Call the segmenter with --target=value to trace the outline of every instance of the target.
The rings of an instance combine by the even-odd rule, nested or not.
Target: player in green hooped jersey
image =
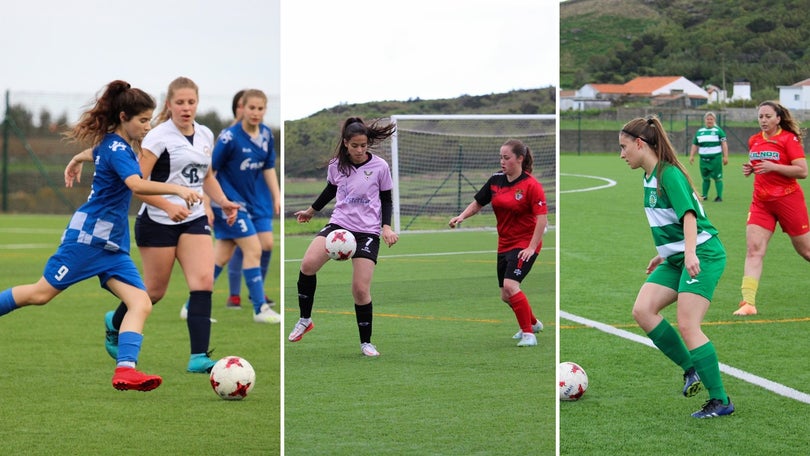
[[[707,200],[712,179],[715,181],[717,195],[714,201],[720,203],[723,199],[723,166],[728,164],[728,147],[725,133],[716,123],[716,115],[712,112],[707,112],[704,116],[705,127],[698,129],[693,139],[689,157],[690,165],[694,162],[695,152],[700,156],[700,171],[702,179],[702,199]]]
[[[683,369],[683,396],[693,397],[705,386],[710,396],[701,409],[691,414],[696,418],[709,418],[733,414],[734,407],[725,390],[720,373],[718,356],[712,343],[701,329],[701,324],[726,263],[725,251],[715,229],[706,216],[688,174],[678,160],[677,155],[660,122],[656,117],[635,119],[625,124],[619,135],[621,156],[632,169],[643,168],[644,206],[658,254],[647,265],[648,278],[639,291],[633,309],[633,317],[652,341],[666,356]],[[673,303],[678,303],[678,332],[661,314],[661,310]]]

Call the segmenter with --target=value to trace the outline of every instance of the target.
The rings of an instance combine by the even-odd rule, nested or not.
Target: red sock
[[[528,300],[523,292],[519,291],[509,299],[511,307],[516,317],[522,332],[532,333],[532,327],[533,313]]]

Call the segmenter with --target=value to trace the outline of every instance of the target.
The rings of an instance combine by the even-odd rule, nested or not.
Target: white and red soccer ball
[[[240,400],[246,397],[254,387],[255,381],[255,372],[251,364],[243,358],[236,356],[227,356],[217,361],[213,367],[210,374],[210,382],[213,389],[222,399],[229,400]]]
[[[330,259],[341,261],[348,260],[354,255],[357,246],[355,238],[352,233],[344,229],[339,229],[331,232],[325,237],[325,250]]]
[[[558,365],[557,372],[557,377],[559,388],[559,400],[568,401],[575,401],[581,398],[588,388],[588,378],[587,374],[581,366],[573,362],[563,362]]]

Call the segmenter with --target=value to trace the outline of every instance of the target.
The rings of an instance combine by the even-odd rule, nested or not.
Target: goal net
[[[396,232],[442,229],[452,217],[457,215],[472,201],[475,194],[494,172],[500,171],[499,151],[502,144],[510,139],[520,139],[531,149],[533,158],[533,174],[543,185],[550,213],[555,212],[556,166],[556,115],[397,115],[390,118],[398,126],[390,144],[392,173],[394,182],[393,227]],[[486,205],[475,217],[464,222],[464,227],[493,228],[497,225],[490,205]]]

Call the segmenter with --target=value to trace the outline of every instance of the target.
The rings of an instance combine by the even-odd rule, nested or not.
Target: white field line
[[[792,388],[728,365],[720,363],[720,368],[721,372],[773,392],[780,395],[803,403],[810,404],[810,395]],[[609,334],[617,336],[657,349],[652,342],[648,338],[599,322],[591,320],[559,310],[559,317],[594,328]]]
[[[0,250],[16,250],[37,249],[50,248],[55,249],[58,244],[51,243],[47,244],[0,244]]]
[[[378,259],[402,258],[421,257],[444,256],[475,254],[495,254],[496,250],[481,250],[479,251],[447,252],[416,253],[414,254],[384,255],[379,255]],[[285,258],[283,262],[298,262],[302,261],[302,258],[290,259]],[[555,247],[543,247],[542,251],[555,250]]]
[[[564,173],[560,173],[560,176],[566,176],[587,178],[599,180],[606,182],[606,184],[597,186],[584,188],[580,189],[566,190],[560,190],[559,193],[570,193],[591,191],[598,190],[611,187],[617,185],[616,181],[606,178],[598,176]]]

